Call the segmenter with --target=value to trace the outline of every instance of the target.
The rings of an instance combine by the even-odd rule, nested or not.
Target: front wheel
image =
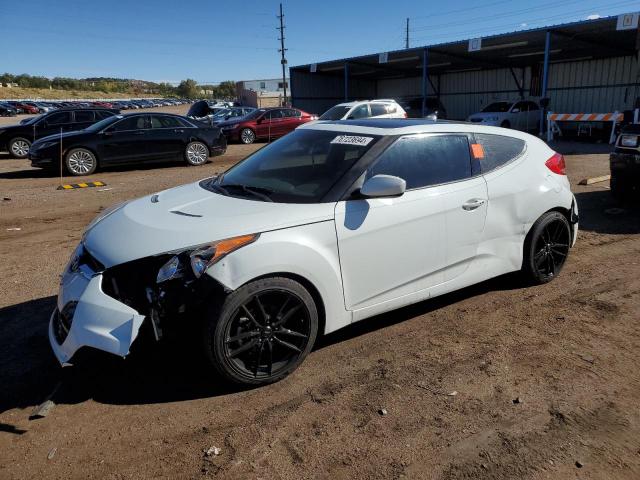
[[[188,164],[196,166],[204,164],[208,161],[209,153],[208,147],[203,143],[198,141],[194,141],[189,143],[186,147],[185,152],[185,159]]]
[[[26,158],[28,155],[31,143],[28,139],[19,137],[12,139],[9,143],[9,150],[13,157],[21,159]]]
[[[227,296],[223,303],[209,312],[205,322],[205,352],[211,364],[226,379],[242,385],[262,385],[280,380],[296,369],[308,354],[313,346],[318,331],[318,312],[312,296],[300,283],[284,277],[272,277],[251,282]]]
[[[554,279],[560,272],[567,258],[571,242],[571,234],[569,222],[565,216],[558,212],[547,212],[534,223],[525,241],[522,273],[527,281],[532,284],[544,284]]]
[[[78,176],[89,175],[95,172],[98,164],[96,156],[89,150],[82,148],[77,148],[70,150],[66,156],[65,163],[66,168],[69,173],[74,176]]]
[[[251,144],[255,141],[256,137],[254,131],[249,128],[244,128],[240,133],[240,139],[243,144]]]

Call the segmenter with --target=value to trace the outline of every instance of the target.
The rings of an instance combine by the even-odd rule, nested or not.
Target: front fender
[[[333,220],[329,220],[285,229],[262,233],[258,240],[228,255],[205,272],[229,290],[234,290],[256,278],[270,275],[291,274],[305,278],[316,288],[322,299],[325,311],[325,333],[331,332],[351,323],[351,314],[345,307],[335,228]]]

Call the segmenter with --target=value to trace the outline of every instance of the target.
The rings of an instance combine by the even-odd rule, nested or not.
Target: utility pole
[[[409,49],[409,18],[406,18],[406,36],[405,45],[405,49]]]
[[[285,53],[287,50],[284,45],[285,36],[284,33],[285,28],[284,23],[284,17],[282,3],[280,3],[280,14],[278,17],[280,21],[280,27],[277,29],[280,30],[280,36],[281,48],[278,50],[281,54],[282,78],[284,91],[283,98],[283,107],[287,102],[287,92],[286,69],[287,61],[285,57]]]

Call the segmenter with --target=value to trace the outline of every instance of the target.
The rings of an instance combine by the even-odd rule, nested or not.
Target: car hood
[[[193,183],[134,200],[117,209],[89,227],[84,237],[85,248],[107,268],[137,259],[204,244],[214,241],[245,234],[258,233],[334,219],[334,203],[306,204],[294,204],[274,203],[226,196],[206,190],[197,183]]]
[[[66,139],[74,137],[80,137],[88,133],[82,130],[74,131],[68,132],[58,133],[39,138],[33,143],[34,145],[43,143],[47,141],[53,141],[58,140],[61,138]]]

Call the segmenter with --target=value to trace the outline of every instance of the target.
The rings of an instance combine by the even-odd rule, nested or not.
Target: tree
[[[181,97],[186,98],[197,98],[199,95],[199,90],[196,81],[192,79],[187,79],[182,81],[181,81],[176,90],[177,94]]]
[[[218,85],[214,91],[214,96],[217,98],[228,100],[236,99],[236,86],[234,81],[223,81]]]

